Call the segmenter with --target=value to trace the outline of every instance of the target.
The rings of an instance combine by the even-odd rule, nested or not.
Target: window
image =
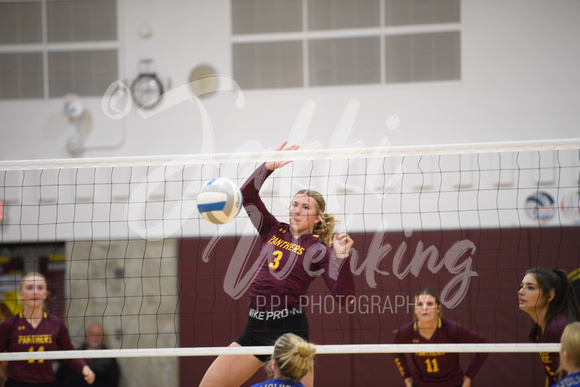
[[[0,100],[61,97],[72,92],[85,96],[98,96],[103,94],[111,83],[118,79],[117,5],[115,0],[33,0],[22,2],[0,0]]]
[[[0,53],[0,99],[42,98],[44,95],[43,81],[44,77],[43,70],[43,58],[42,53],[34,52],[30,53],[25,52],[21,53]]]
[[[460,23],[460,4],[459,0],[385,0],[385,24],[388,26],[413,25],[451,23]]]
[[[309,41],[309,70],[311,86],[327,86],[343,84],[371,84],[380,82],[380,38],[372,35],[371,37],[337,38],[314,39]]]
[[[380,0],[308,0],[308,30],[312,31],[321,30],[329,30],[376,27],[380,26]]]
[[[459,80],[461,76],[460,13],[460,0],[231,0],[232,50],[234,77],[243,89],[259,89],[293,87],[312,87]]]
[[[460,60],[459,56],[460,46],[460,34],[456,31],[451,32],[422,33],[387,36],[385,40],[386,60],[386,83],[448,80],[460,79]]]
[[[302,61],[302,43],[298,41],[285,41],[281,42],[267,42],[245,43],[235,45],[233,54],[235,63],[237,63],[234,72],[234,78],[237,80],[243,79],[245,83],[254,85],[257,88],[283,88],[300,86],[303,80]]]
[[[302,0],[238,0],[232,2],[232,30],[234,34],[251,34],[302,31]]]
[[[42,42],[42,32],[41,28],[42,24],[41,6],[40,2],[29,3],[27,2],[14,3],[0,3],[0,44],[37,43]]]

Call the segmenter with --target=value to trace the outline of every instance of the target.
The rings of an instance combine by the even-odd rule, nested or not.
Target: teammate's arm
[[[88,365],[84,365],[82,369],[82,374],[84,378],[88,384],[92,384],[93,383],[95,379],[95,375]]]

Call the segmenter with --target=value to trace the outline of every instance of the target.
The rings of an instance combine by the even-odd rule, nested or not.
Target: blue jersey
[[[580,372],[579,372],[572,374],[563,379],[553,386],[554,387],[567,387],[580,386]]]
[[[250,387],[303,387],[305,386],[301,383],[277,378],[277,379],[272,380],[259,383],[252,386]]]

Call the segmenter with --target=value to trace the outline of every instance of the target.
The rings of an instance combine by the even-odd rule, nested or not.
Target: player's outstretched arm
[[[282,167],[290,163],[292,161],[270,161],[266,162],[266,167],[270,170],[274,170]],[[286,140],[281,146],[276,149],[276,151],[289,151],[296,150],[300,148],[300,146],[295,144],[287,145],[288,143]]]

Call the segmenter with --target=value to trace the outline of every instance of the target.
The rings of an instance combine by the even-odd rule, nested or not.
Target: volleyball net
[[[87,325],[96,321],[103,325],[110,351],[84,351],[82,357],[116,357],[213,356],[226,353],[268,353],[271,347],[234,349],[225,348],[241,334],[248,316],[248,292],[258,245],[255,229],[243,209],[233,222],[218,226],[208,222],[197,212],[196,197],[203,183],[214,177],[227,177],[240,186],[261,163],[268,160],[294,160],[288,165],[273,172],[260,193],[267,207],[280,221],[288,221],[288,205],[295,192],[306,187],[321,192],[327,201],[327,211],[341,221],[337,229],[346,229],[355,241],[356,254],[349,260],[357,288],[347,307],[337,304],[321,279],[315,280],[301,303],[309,318],[312,341],[319,345],[318,353],[374,353],[430,351],[434,349],[391,345],[395,331],[414,318],[414,294],[425,287],[440,292],[445,316],[483,334],[492,344],[444,346],[446,352],[557,352],[557,344],[528,344],[529,316],[518,310],[517,291],[525,271],[531,267],[557,267],[567,272],[576,290],[580,295],[580,140],[451,145],[436,147],[385,147],[350,149],[303,149],[293,152],[256,151],[232,154],[0,162],[1,244],[0,261],[4,317],[18,311],[17,291],[23,273],[37,270],[46,276],[51,296],[46,308],[65,319],[74,343],[82,343]],[[42,355],[36,353],[12,354],[0,354],[2,360],[36,359]],[[68,358],[72,353],[41,354],[46,358]]]

